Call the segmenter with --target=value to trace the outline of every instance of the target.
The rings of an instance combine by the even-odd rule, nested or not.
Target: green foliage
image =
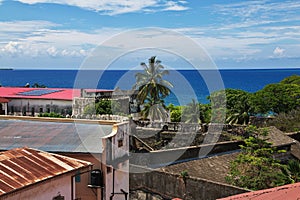
[[[167,107],[168,111],[169,109],[171,122],[179,122],[181,121],[182,113],[182,107],[180,106],[174,106],[173,104],[169,104]]]
[[[295,84],[300,85],[300,76],[298,75],[293,75],[288,77],[287,77],[283,79],[280,83],[285,84]]]
[[[297,108],[300,104],[300,85],[292,84],[288,84],[279,83],[275,84],[270,84],[266,86],[261,90],[253,94],[251,101],[253,107],[256,114],[257,113],[264,114],[264,113],[273,112],[277,114],[284,112],[285,113]]]
[[[187,170],[184,170],[180,172],[180,176],[183,178],[187,178],[189,175]]]
[[[212,103],[216,105],[215,108],[219,112],[224,111],[225,107],[226,109],[226,122],[230,124],[244,124],[242,125],[248,124],[250,116],[253,111],[250,101],[251,94],[242,90],[234,89],[227,89],[219,91],[218,91],[211,94],[212,95],[207,98],[210,99]]]
[[[90,114],[89,115],[97,114],[96,113],[95,105],[93,104],[89,105],[87,105],[84,109],[84,114],[86,115]]]
[[[112,114],[111,100],[103,99],[101,100],[95,104],[96,112],[96,114],[101,114],[99,115],[108,114]]]
[[[300,182],[300,162],[297,160],[296,160],[292,159],[294,160],[289,160],[288,164],[287,165],[287,169],[290,177],[293,181],[294,182]]]
[[[52,112],[48,113],[41,113],[37,116],[39,117],[43,117],[58,118],[64,118],[64,116],[60,114]]]
[[[268,129],[258,129],[254,126],[250,126],[246,131],[249,133],[250,137],[245,140],[245,145],[241,145],[242,151],[237,157],[231,164],[230,171],[226,178],[226,181],[231,184],[241,187],[253,190],[258,190],[283,185],[292,182],[290,178],[286,176],[285,171],[285,166],[281,164],[273,158],[274,153],[278,153],[275,148],[272,147],[270,143],[266,141],[266,137],[268,133]]]
[[[211,122],[214,123],[223,123],[225,122],[226,114],[226,95],[225,90],[221,90],[219,91],[213,92],[210,96],[206,97],[210,100],[211,112]]]
[[[269,126],[274,126],[281,130],[281,131],[288,132],[299,131],[300,129],[300,108],[298,108],[293,110],[292,110],[287,113],[279,113],[274,119],[270,120],[267,124]]]
[[[211,119],[211,108],[210,104],[199,104],[200,119],[202,123],[209,123]]]
[[[85,115],[90,114],[88,115],[99,114],[101,115],[106,114],[122,114],[122,109],[121,111],[120,103],[117,101],[105,99],[101,99],[100,101],[94,104],[87,105],[84,109],[84,113]]]

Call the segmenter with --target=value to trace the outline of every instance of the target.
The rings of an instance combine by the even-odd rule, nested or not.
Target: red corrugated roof
[[[40,182],[53,177],[58,176],[67,172],[90,166],[91,163],[55,154],[53,154],[25,147],[26,148],[20,148],[14,149],[0,153],[0,196],[4,194],[38,182]]]
[[[299,200],[300,198],[300,183],[296,183],[294,184],[290,184],[278,187],[262,190],[250,192],[245,193],[228,197],[219,199],[220,200],[286,200],[284,199],[291,200]]]
[[[19,98],[26,99],[44,99],[63,100],[70,100],[70,101],[75,97],[79,97],[80,95],[80,89],[74,89],[54,88],[33,88],[15,87],[0,87],[0,97],[1,97],[9,99],[21,99]],[[22,93],[31,91],[35,91],[38,90],[47,90],[52,91],[57,90],[57,92],[55,92],[38,96],[22,95]]]

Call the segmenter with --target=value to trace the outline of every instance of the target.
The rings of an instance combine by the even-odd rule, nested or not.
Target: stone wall
[[[157,171],[152,171],[147,173],[130,173],[130,190],[145,189],[154,193],[159,194],[168,198],[164,199],[173,198],[181,198],[187,200],[203,200],[201,199],[210,200],[215,200],[215,199],[229,196],[242,193],[250,191],[244,189],[229,185],[215,182],[203,179],[191,177],[184,179],[181,176],[174,174]],[[148,198],[147,200],[152,200]]]
[[[138,165],[156,168],[169,164],[194,159],[196,158],[209,156],[215,154],[238,150],[240,149],[240,145],[245,144],[241,141],[231,141],[227,142],[222,142],[214,144],[203,145],[197,146],[193,146],[181,148],[170,149],[164,150],[152,151],[148,153],[137,153],[131,158],[130,163]]]

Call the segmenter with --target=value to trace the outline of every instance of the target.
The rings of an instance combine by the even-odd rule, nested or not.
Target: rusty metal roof
[[[55,154],[45,152],[25,147],[23,148],[18,148],[7,151],[0,153],[0,196],[6,193],[14,191],[20,189],[24,187],[65,173],[82,168],[87,167],[91,165],[91,163]]]
[[[102,143],[101,138],[111,133],[112,129],[112,125],[86,124],[54,122],[36,121],[16,120],[0,120],[0,151],[27,146],[33,148],[49,152],[60,152],[83,153],[102,153]]]

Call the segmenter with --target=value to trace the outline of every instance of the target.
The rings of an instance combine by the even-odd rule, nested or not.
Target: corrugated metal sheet
[[[91,163],[55,154],[53,154],[25,147],[26,148],[20,148],[14,149],[0,153],[0,195],[16,190],[21,188],[53,177],[58,176],[67,172],[90,166]]]
[[[102,153],[102,143],[101,138],[111,133],[112,129],[111,125],[86,124],[53,122],[10,120],[0,120],[0,150],[9,150],[14,148],[18,148],[26,146],[44,151],[51,152],[96,153]]]

